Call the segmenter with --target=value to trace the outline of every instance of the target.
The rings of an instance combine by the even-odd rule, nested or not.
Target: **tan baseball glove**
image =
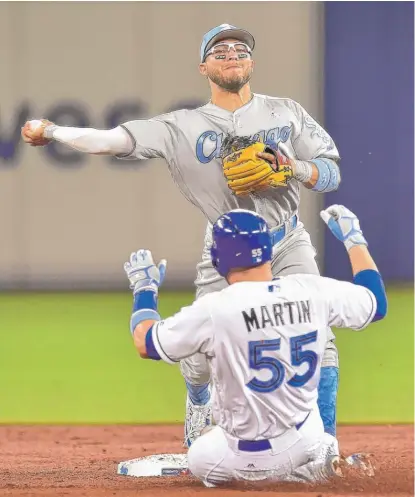
[[[293,176],[293,172],[288,158],[283,155],[280,151],[274,150],[262,142],[254,141],[249,137],[229,136],[224,139],[221,149],[220,156],[222,160],[223,171],[229,187],[235,195],[241,196],[265,190],[271,187],[286,187]]]

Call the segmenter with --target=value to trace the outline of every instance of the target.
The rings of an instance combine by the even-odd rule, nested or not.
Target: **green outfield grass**
[[[179,368],[156,362],[140,360],[136,354],[129,332],[131,298],[130,294],[0,294],[1,345],[0,350],[0,423],[134,423],[179,422],[183,420],[185,391]],[[413,290],[389,289],[389,315],[383,322],[373,325],[363,333],[344,331],[337,332],[341,363],[341,379],[338,422],[380,423],[409,422],[413,420],[414,365]],[[163,318],[194,300],[191,293],[161,293],[160,310]]]

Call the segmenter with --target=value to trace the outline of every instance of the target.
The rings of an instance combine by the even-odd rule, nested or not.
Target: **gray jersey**
[[[271,188],[266,191],[240,198],[233,195],[228,187],[222,171],[222,166],[219,154],[224,137],[228,134],[243,136],[252,136],[274,148],[279,147],[288,157],[303,160],[310,160],[320,157],[339,159],[338,151],[331,138],[315,120],[296,102],[287,98],[278,98],[254,94],[253,100],[233,113],[209,103],[202,107],[192,110],[180,110],[146,120],[132,121],[122,124],[134,140],[134,148],[129,156],[119,158],[136,158],[140,159],[161,158],[165,159],[174,180],[185,197],[203,212],[209,221],[213,223],[223,213],[236,208],[243,208],[258,212],[265,218],[271,227],[277,226],[297,213],[299,204],[299,183],[293,179],[286,188]]]

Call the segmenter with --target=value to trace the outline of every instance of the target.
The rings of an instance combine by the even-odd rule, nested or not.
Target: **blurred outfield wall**
[[[339,203],[349,206],[357,213],[372,253],[383,276],[387,280],[413,282],[414,276],[414,31],[414,2],[328,2],[325,7],[325,122],[339,148],[341,156],[342,184],[338,191],[325,196],[325,204]],[[349,278],[349,270],[346,253],[338,253],[335,238],[328,235],[325,239],[325,271],[327,275],[341,279]]]

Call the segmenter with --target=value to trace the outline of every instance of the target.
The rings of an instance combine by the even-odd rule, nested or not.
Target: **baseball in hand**
[[[52,123],[44,119],[40,120],[31,120],[26,122],[22,129],[21,133],[23,140],[27,143],[32,146],[43,146],[47,145],[50,141],[50,139],[44,137],[44,131],[46,126],[52,124]]]
[[[40,127],[42,125],[42,121],[40,120],[32,120],[30,121],[29,122],[31,131],[36,131],[36,129]]]

